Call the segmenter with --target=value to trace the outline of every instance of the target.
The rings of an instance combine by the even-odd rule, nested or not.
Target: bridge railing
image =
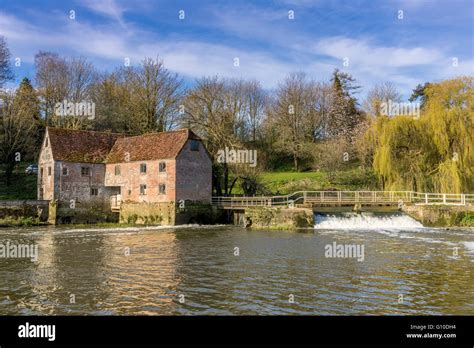
[[[281,196],[230,197],[212,197],[212,204],[225,207],[275,206],[288,206],[307,203],[314,204],[338,204],[359,203],[363,204],[376,203],[403,203],[426,204],[437,205],[435,204],[457,205],[474,204],[474,194],[454,194],[432,193],[421,193],[410,191],[299,191],[292,194]]]

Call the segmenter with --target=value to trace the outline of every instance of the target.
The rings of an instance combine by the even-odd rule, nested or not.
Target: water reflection
[[[283,231],[252,231],[230,227],[201,227],[173,229],[96,230],[53,228],[23,230],[0,230],[0,242],[38,243],[40,254],[37,264],[27,260],[0,259],[0,314],[156,315],[199,314],[241,314],[248,315],[271,314],[336,314],[474,314],[474,309],[473,246],[474,237],[470,231],[410,230],[349,231],[323,230],[301,232]],[[347,258],[326,258],[324,254],[325,245],[333,243],[364,244],[366,257],[363,262]]]

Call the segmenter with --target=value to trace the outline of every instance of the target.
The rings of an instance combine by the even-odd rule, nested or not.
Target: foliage
[[[474,227],[474,213],[466,213],[461,220],[460,223],[461,226],[472,227]]]
[[[454,193],[468,192],[474,188],[474,153],[473,130],[474,110],[473,101],[474,95],[472,78],[463,77],[431,84],[426,89],[426,103],[419,119],[406,116],[399,116],[391,118],[381,116],[373,120],[370,128],[365,135],[365,140],[368,148],[372,149],[373,157],[373,167],[385,189],[403,189],[428,192],[432,191]]]

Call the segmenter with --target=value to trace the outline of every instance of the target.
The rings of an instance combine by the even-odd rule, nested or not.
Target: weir
[[[406,229],[423,228],[422,224],[404,213],[369,213],[364,212],[360,213],[348,213],[326,214],[321,214],[315,213],[314,220],[314,228],[317,229],[384,229]]]
[[[242,196],[226,197],[213,197],[212,204],[219,209],[225,209],[233,214],[234,224],[263,228],[272,228],[281,229],[297,227],[309,227],[318,223],[313,217],[326,217],[322,223],[325,225],[340,226],[368,228],[372,226],[392,228],[405,226],[409,228],[415,228],[424,226],[412,217],[424,222],[424,209],[440,207],[451,212],[462,210],[461,214],[474,210],[474,194],[422,193],[410,191],[301,191],[283,196],[260,196],[246,197]],[[454,220],[458,219],[456,212]],[[378,212],[382,215],[372,215]],[[399,213],[402,211],[408,214]]]

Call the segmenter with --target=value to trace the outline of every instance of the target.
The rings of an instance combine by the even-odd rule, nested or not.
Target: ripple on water
[[[472,262],[474,258],[474,237],[466,231],[426,229],[317,230],[313,233],[300,233],[281,231],[248,231],[243,229],[221,226],[209,228],[189,226],[185,228],[131,229],[41,229],[22,231],[17,229],[0,231],[0,242],[38,243],[40,251],[39,263],[33,263],[28,260],[0,260],[0,306],[2,314],[127,315],[220,315],[243,314],[257,315],[268,314],[284,315],[409,314],[474,314]],[[365,256],[363,263],[353,259],[325,258],[324,246],[333,243],[364,244]],[[76,304],[70,304],[70,294],[75,294]],[[458,246],[459,254],[453,256],[453,248]],[[239,247],[239,256],[234,255],[234,247]],[[397,302],[400,294],[404,297],[403,303]],[[294,296],[294,304],[289,299],[290,295]],[[180,296],[184,296],[184,303],[180,303]]]

